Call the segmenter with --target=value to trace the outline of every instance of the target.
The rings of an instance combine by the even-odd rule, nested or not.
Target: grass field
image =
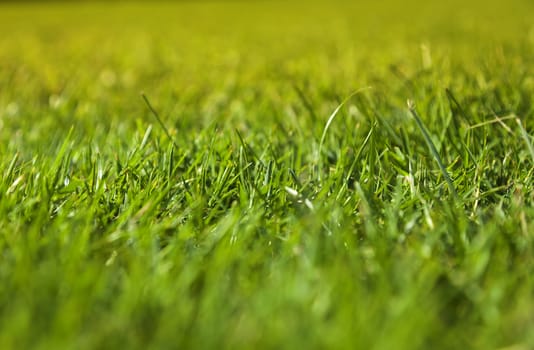
[[[525,350],[534,348],[534,23],[534,2],[526,0],[425,2],[385,0],[372,4],[273,2],[102,3],[0,4],[0,349],[199,349],[203,348],[312,349],[494,349]]]

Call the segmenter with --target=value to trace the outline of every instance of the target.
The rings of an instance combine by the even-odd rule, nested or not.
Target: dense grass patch
[[[507,4],[480,3],[348,5],[259,3],[103,4],[0,5],[0,45],[0,348],[330,348],[421,349],[434,348],[534,348],[534,138],[534,48],[533,5],[527,1],[514,0]]]

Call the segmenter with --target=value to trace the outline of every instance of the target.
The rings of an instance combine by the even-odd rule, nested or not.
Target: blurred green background
[[[153,96],[172,96],[176,98],[161,98],[165,114],[197,115],[207,121],[227,115],[230,93],[246,86],[251,94],[262,93],[275,103],[280,102],[286,92],[293,94],[293,85],[313,82],[328,95],[345,95],[358,88],[370,85],[380,89],[431,66],[442,72],[440,86],[448,86],[453,76],[449,72],[479,68],[484,57],[504,60],[494,66],[495,73],[504,68],[506,50],[529,50],[534,40],[533,2],[528,0],[494,1],[409,1],[385,1],[372,3],[330,2],[118,2],[114,3],[72,2],[38,2],[20,5],[16,3],[2,4],[0,10],[0,73],[2,92],[0,105],[10,105],[26,111],[26,117],[42,122],[39,106],[46,105],[60,95],[68,110],[64,117],[82,124],[89,120],[87,133],[91,133],[95,117],[103,126],[128,114],[132,120],[144,113],[139,105],[139,92],[144,91]],[[331,105],[326,103],[322,112],[327,113]],[[60,112],[56,122],[64,126]]]

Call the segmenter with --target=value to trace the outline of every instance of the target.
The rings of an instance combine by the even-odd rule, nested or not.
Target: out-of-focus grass
[[[496,2],[399,3],[384,0],[381,4],[241,2],[0,5],[0,207],[0,348],[323,348],[533,348],[533,171],[534,26],[532,2],[515,0],[505,4]],[[169,139],[140,96],[144,91],[173,140]],[[419,120],[413,119],[405,102],[412,99]]]

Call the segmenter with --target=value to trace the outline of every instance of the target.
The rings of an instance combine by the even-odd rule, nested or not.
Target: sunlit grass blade
[[[357,90],[348,95],[334,110],[327,120],[327,121],[323,129],[323,133],[322,134],[319,145],[319,154],[321,154],[322,149],[326,136],[327,133],[332,123],[337,115],[341,109],[351,98],[360,93],[368,89],[370,89],[370,87],[365,87]]]
[[[322,162],[321,163],[322,156],[322,151],[325,139],[328,131],[332,123],[341,109],[342,109],[347,102],[356,95],[361,93],[366,90],[370,89],[372,87],[365,87],[354,91],[345,98],[334,110],[327,120],[325,125],[320,139],[318,151],[319,163],[321,166]]]

